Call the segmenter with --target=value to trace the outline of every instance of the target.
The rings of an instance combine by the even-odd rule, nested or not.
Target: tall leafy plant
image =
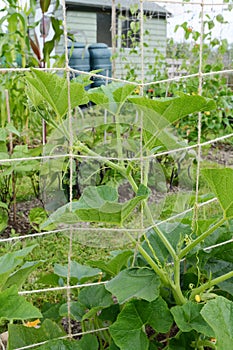
[[[150,228],[146,229],[139,242],[126,228],[125,232],[136,249],[136,255],[131,251],[121,252],[107,262],[89,262],[92,266],[101,270],[103,278],[109,281],[103,286],[85,287],[80,294],[78,300],[72,304],[72,317],[84,324],[95,321],[95,325],[108,324],[109,330],[98,337],[99,348],[127,350],[132,347],[138,350],[159,349],[166,342],[166,349],[202,349],[206,347],[220,350],[229,345],[232,339],[232,330],[226,332],[225,323],[223,331],[213,323],[218,310],[222,309],[222,315],[232,308],[231,298],[227,299],[225,292],[230,292],[229,281],[233,276],[231,258],[223,253],[224,248],[217,248],[211,255],[207,254],[207,246],[219,242],[223,242],[231,235],[232,205],[232,169],[206,169],[202,173],[220,204],[223,214],[221,218],[206,221],[200,220],[192,222],[188,217],[169,224],[157,225],[149,200],[151,195],[148,182],[149,170],[149,156],[155,156],[158,151],[174,150],[185,145],[171,133],[170,126],[190,114],[209,111],[217,108],[213,101],[197,95],[179,94],[173,98],[158,100],[152,100],[145,97],[133,96],[134,87],[130,85],[111,84],[88,92],[88,98],[99,108],[107,111],[108,115],[86,119],[78,118],[76,126],[80,132],[79,137],[73,140],[73,155],[82,163],[82,157],[101,159],[103,144],[111,150],[110,157],[104,157],[103,161],[106,167],[114,170],[115,180],[126,181],[134,196],[123,203],[118,200],[117,182],[110,182],[106,185],[96,186],[92,184],[84,189],[80,199],[58,208],[44,225],[51,223],[73,225],[81,221],[105,225],[118,225],[122,227],[135,211],[139,203],[143,211],[143,215]],[[36,107],[43,99],[57,115],[64,116],[68,111],[66,91],[60,105],[53,104],[54,97],[66,81],[52,75],[41,72],[27,78],[30,94]],[[68,272],[68,266],[56,266],[55,274],[66,279]],[[62,124],[57,126],[61,136],[69,141],[69,134]],[[71,90],[71,108],[79,105],[82,94],[76,99]],[[99,136],[90,142],[90,125]],[[212,265],[213,261],[225,267],[222,273]],[[133,142],[123,142],[133,129]],[[73,262],[74,266],[71,275],[79,280],[79,275]],[[51,86],[45,97],[41,84]],[[124,155],[130,145],[131,158],[125,159]],[[108,297],[112,294],[116,297],[115,301]],[[49,83],[56,78],[56,84]],[[164,339],[161,343],[161,333]]]

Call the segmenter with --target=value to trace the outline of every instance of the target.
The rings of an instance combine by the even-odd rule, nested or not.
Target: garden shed
[[[109,48],[112,48],[112,41],[114,36],[116,49],[114,51],[115,60],[114,64],[116,76],[124,78],[131,72],[140,79],[139,72],[141,69],[140,23],[140,1],[136,0],[120,0],[114,1],[114,8],[111,0],[66,0],[67,20],[68,33],[72,33],[77,41],[86,45],[98,43],[103,43],[107,44]],[[144,18],[143,31],[144,63],[146,72],[148,77],[154,75],[147,72],[153,70],[153,64],[156,58],[160,54],[165,55],[166,51],[167,25],[167,18],[170,14],[164,7],[160,6],[153,2],[143,2]],[[61,40],[57,47],[56,53],[60,53],[64,52],[64,41]],[[62,18],[62,6],[57,11],[56,15]]]

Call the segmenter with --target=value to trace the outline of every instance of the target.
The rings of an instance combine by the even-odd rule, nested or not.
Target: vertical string
[[[202,149],[201,148],[201,144],[202,122],[202,114],[200,111],[198,114],[198,127],[197,148],[197,166],[196,181],[195,202],[193,220],[193,228],[195,227],[198,217],[198,207],[199,185],[200,173],[201,153]],[[203,60],[203,52],[204,30],[204,0],[202,0],[201,5],[200,3],[201,9],[200,17],[201,21],[201,27],[200,40],[199,61],[199,73],[198,77],[199,81],[198,88],[198,95],[202,95],[203,83],[203,74],[202,70]]]
[[[144,0],[140,0],[140,41],[141,61],[141,80],[140,93],[141,97],[143,95],[144,77],[144,8],[143,4]],[[141,182],[143,185],[144,181],[144,173],[145,167],[144,169],[143,149],[143,112],[144,111],[140,112],[140,157],[141,177]],[[141,205],[141,216],[140,225],[142,230],[144,227],[144,219],[143,221],[144,215],[144,207],[145,206]],[[138,241],[139,239],[141,237],[138,237]]]
[[[115,0],[112,0],[112,10],[111,27],[111,31],[112,49],[112,77],[115,78],[116,76],[116,7]]]
[[[67,23],[66,20],[66,9],[65,0],[62,0],[63,16],[64,37],[65,47],[65,66],[66,70],[67,88],[68,110],[68,118],[69,140],[69,161],[70,171],[69,182],[70,180],[69,187],[69,193],[70,211],[72,211],[72,205],[73,193],[72,189],[73,177],[73,143],[72,120],[71,102],[70,93],[70,72],[69,68],[68,49]],[[67,283],[67,300],[68,322],[68,334],[69,338],[72,338],[71,319],[70,314],[71,316],[71,293],[70,288],[71,265],[72,249],[73,229],[71,224],[69,230],[69,245],[68,260]]]
[[[143,7],[144,0],[140,0],[140,42],[141,60],[141,83],[143,87],[144,81],[144,46],[144,5]]]

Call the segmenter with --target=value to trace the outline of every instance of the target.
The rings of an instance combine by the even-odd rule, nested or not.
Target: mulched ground
[[[41,200],[40,202],[38,199],[34,199],[26,202],[18,202],[16,205],[16,220],[14,220],[13,207],[12,205],[9,215],[8,226],[1,234],[1,237],[7,238],[11,236],[12,233],[16,233],[20,235],[22,235],[35,232],[35,231],[31,226],[29,222],[28,215],[31,209],[37,207],[41,207],[42,205]]]

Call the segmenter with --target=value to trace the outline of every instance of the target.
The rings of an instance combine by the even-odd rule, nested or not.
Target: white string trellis
[[[202,50],[204,31],[204,21],[203,12],[206,7],[225,6],[225,2],[196,1],[187,4],[199,6],[202,14],[200,32],[201,32],[200,43],[199,70],[196,74],[187,74],[157,81],[152,81],[148,82],[144,81],[145,74],[144,69],[144,63],[143,18],[144,0],[139,0],[138,4],[141,14],[140,18],[141,32],[141,77],[140,82],[121,79],[114,76],[107,78],[110,81],[120,82],[134,85],[140,87],[142,92],[145,87],[162,84],[168,84],[172,82],[186,81],[192,78],[199,78],[199,94],[202,95],[203,78],[213,76],[227,74],[233,74],[233,69],[229,69],[204,73],[202,71],[203,54]],[[123,157],[111,157],[97,156],[98,161],[112,160],[125,161],[137,160],[141,162],[141,166],[143,169],[143,162],[147,159],[155,159],[164,155],[170,155],[185,150],[197,149],[198,157],[197,168],[198,166],[196,181],[196,208],[204,207],[216,201],[216,197],[203,203],[198,203],[199,186],[201,155],[202,148],[220,141],[232,138],[233,133],[221,136],[205,142],[201,142],[201,126],[202,128],[201,114],[199,114],[198,121],[198,139],[196,144],[178,148],[145,156],[141,150],[140,157],[131,158]],[[71,225],[70,227],[69,238],[68,267],[68,272],[67,285],[63,287],[47,288],[31,290],[25,290],[18,292],[21,295],[61,291],[67,291],[68,317],[68,321],[69,327],[67,336],[56,339],[70,339],[76,336],[80,336],[85,334],[99,332],[108,328],[103,328],[81,333],[72,334],[71,325],[70,309],[71,297],[71,290],[96,285],[105,284],[106,282],[87,283],[83,284],[71,285],[70,282],[71,257],[74,255],[72,247],[73,234]],[[28,161],[31,160],[43,160],[65,158],[69,159],[71,168],[70,175],[69,202],[72,203],[72,179],[73,181],[72,160],[78,156],[73,153],[72,124],[72,113],[70,103],[70,97],[68,92],[68,102],[69,110],[68,115],[70,136],[69,153],[65,153],[61,155],[46,155],[39,157],[26,157],[7,159],[1,159],[0,164]],[[64,29],[66,64],[65,68],[44,68],[43,71],[55,71],[66,72],[68,91],[70,91],[70,73],[75,74],[82,74],[90,76],[90,73],[70,68],[68,62],[66,11],[66,5],[65,0],[62,0],[63,17]],[[66,227],[61,229],[31,234],[30,236],[18,236],[0,239],[0,243],[9,242],[46,236],[64,232],[68,232]],[[142,219],[140,228],[111,228],[111,230],[117,233],[126,231],[131,232],[138,232],[138,235],[149,230],[154,226],[145,226]],[[168,218],[168,219],[157,222],[156,227],[178,218],[188,213],[193,213],[195,206]],[[29,72],[31,69],[15,68],[1,68],[0,73],[11,72]],[[227,244],[232,243],[233,239],[204,248],[205,251]],[[47,341],[15,349],[18,350],[29,349],[38,346],[46,344]],[[169,2],[165,0],[146,0],[151,3],[165,4],[169,8]],[[113,4],[112,9],[114,10],[113,17],[113,24],[116,20],[116,1],[112,0]],[[78,157],[89,160],[97,158],[93,156],[85,156],[79,155]],[[91,74],[91,76],[106,79],[105,75],[97,74]],[[181,1],[169,1],[173,4],[181,4],[185,6],[185,3]],[[98,228],[89,227],[90,232],[98,231]],[[110,229],[101,227],[101,231],[105,232]],[[80,227],[79,230],[83,232],[87,228]]]

